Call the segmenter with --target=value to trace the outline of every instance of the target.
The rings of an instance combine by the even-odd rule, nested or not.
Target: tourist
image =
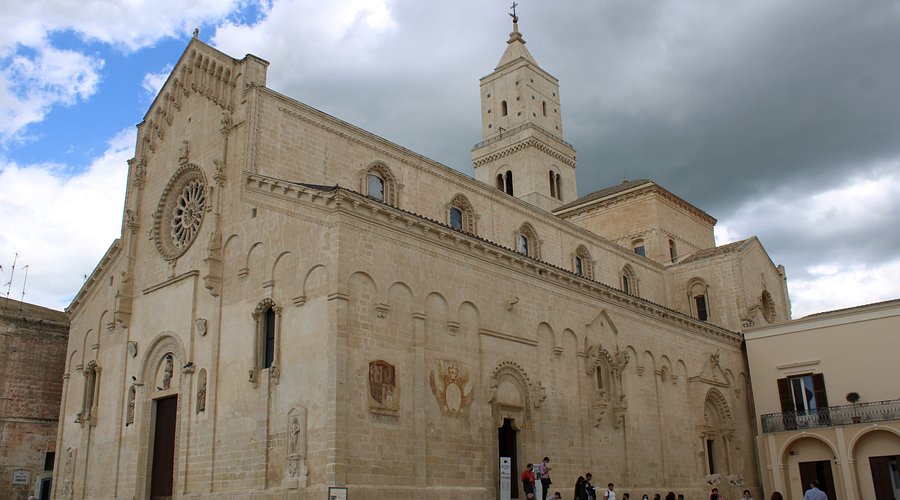
[[[533,471],[533,465],[530,463],[528,463],[523,471],[521,475],[521,481],[523,486],[523,490],[526,495],[526,499],[533,499],[534,495],[535,479]]]
[[[616,500],[616,495],[614,491],[614,484],[612,483],[608,483],[608,487],[606,491],[604,492],[603,497],[604,500]]]
[[[589,497],[585,496],[586,494],[584,487],[585,481],[585,476],[579,476],[576,481],[574,492],[574,500],[590,500]]]
[[[741,498],[743,500],[753,500],[752,498],[749,490],[745,489]]]
[[[818,480],[812,480],[810,483],[810,489],[806,491],[804,495],[803,500],[829,500],[826,494],[818,488],[819,484]]]
[[[709,500],[725,500],[720,496],[718,488],[714,487],[713,487],[710,492],[709,496]]]
[[[592,483],[592,473],[588,472],[585,476],[585,482],[583,487],[587,495],[588,500],[596,500],[596,490]]]
[[[542,499],[548,499],[547,495],[549,487],[552,483],[548,472],[552,469],[549,465],[550,459],[549,457],[544,457],[542,462],[539,465],[538,469],[540,481],[542,485]]]
[[[558,490],[554,493],[554,497],[553,495],[552,500],[561,500],[561,494]]]
[[[771,500],[784,500],[783,497],[783,495],[778,491],[774,491],[771,496],[770,499]]]
[[[676,500],[676,496],[674,492],[670,491],[666,496],[666,500]]]

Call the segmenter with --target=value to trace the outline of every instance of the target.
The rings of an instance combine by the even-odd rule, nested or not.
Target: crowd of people
[[[550,457],[544,457],[542,462],[538,464],[536,472],[534,464],[528,463],[520,476],[526,500],[535,500],[536,487],[539,480],[542,490],[542,499],[549,500],[562,499],[561,493],[557,490],[553,495],[548,497],[549,488],[552,483],[550,476]],[[574,500],[630,500],[631,496],[627,491],[618,497],[613,483],[608,483],[607,488],[598,490],[592,483],[593,475],[589,472],[577,478],[574,489]],[[818,488],[818,482],[812,481],[811,490],[804,496],[804,500],[828,500]],[[708,494],[708,500],[726,500],[724,496],[720,495],[718,488],[713,487]],[[685,495],[669,491],[665,496],[665,500],[685,500]],[[753,500],[749,490],[744,490],[739,500]],[[771,494],[770,500],[784,500],[780,492],[776,491]],[[661,493],[653,495],[653,500],[662,500]],[[650,500],[649,494],[643,494],[640,500]]]

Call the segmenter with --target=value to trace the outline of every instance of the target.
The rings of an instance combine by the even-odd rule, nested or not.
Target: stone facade
[[[630,492],[678,490],[696,495],[714,482],[735,497],[740,485],[758,485],[745,362],[738,333],[744,309],[769,289],[777,319],[790,317],[783,272],[772,264],[755,237],[716,252],[712,236],[713,219],[671,194],[664,202],[681,215],[674,221],[661,210],[649,224],[641,212],[623,213],[635,229],[654,224],[676,236],[684,224],[706,234],[688,237],[698,249],[675,263],[650,252],[646,257],[560,212],[568,206],[591,211],[595,199],[575,199],[575,150],[562,139],[558,84],[524,49],[524,40],[515,29],[497,71],[482,80],[484,141],[473,150],[478,181],[265,87],[267,62],[250,55],[238,61],[193,39],[140,126],[131,166],[121,233],[68,309],[72,325],[58,449],[56,498],[186,497],[239,498],[322,498],[329,486],[346,486],[354,499],[496,498],[500,455],[513,455],[517,469],[546,455],[553,457],[555,488],[570,494],[574,478],[588,470]],[[510,130],[490,122],[505,99],[506,117],[528,111]],[[515,90],[526,76],[538,83]]]
[[[51,484],[62,383],[67,343],[68,325],[65,313],[14,300],[0,299],[0,414],[0,498],[24,500],[33,494],[41,498],[49,498]]]
[[[900,300],[885,302],[817,314],[789,322],[746,329],[745,334],[749,364],[752,375],[755,406],[760,430],[756,443],[763,471],[762,476],[766,497],[777,489],[787,498],[802,498],[812,479],[819,480],[828,497],[848,500],[900,498],[900,395],[896,382],[900,377],[894,348],[900,339]]]

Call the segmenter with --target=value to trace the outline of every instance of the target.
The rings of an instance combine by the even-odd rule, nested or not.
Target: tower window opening
[[[512,196],[514,194],[513,187],[513,175],[511,171],[506,171],[505,176],[505,193]]]
[[[561,177],[559,173],[555,174],[556,196],[560,201],[562,201],[561,184]]]
[[[508,106],[506,101],[505,100],[501,102],[501,115],[503,116],[507,116],[508,112]]]
[[[554,172],[550,171],[549,173],[550,189],[550,193],[551,197],[555,198],[557,197],[556,190],[556,185]]]
[[[496,180],[496,185],[497,189],[503,191],[504,189],[505,184],[503,174],[498,174]]]
[[[543,116],[547,117],[547,106],[546,101],[542,101],[542,110]]]

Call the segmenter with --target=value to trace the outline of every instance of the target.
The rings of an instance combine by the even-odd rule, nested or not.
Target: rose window
[[[171,234],[174,245],[179,248],[183,248],[190,244],[200,227],[205,199],[205,190],[201,181],[195,180],[188,184],[177,198],[172,215],[171,226]]]
[[[188,164],[179,169],[171,179],[165,188],[154,216],[154,235],[157,248],[164,258],[173,259],[184,253],[191,245],[196,238],[201,228],[204,214],[208,207],[206,185],[203,173],[196,165]]]

